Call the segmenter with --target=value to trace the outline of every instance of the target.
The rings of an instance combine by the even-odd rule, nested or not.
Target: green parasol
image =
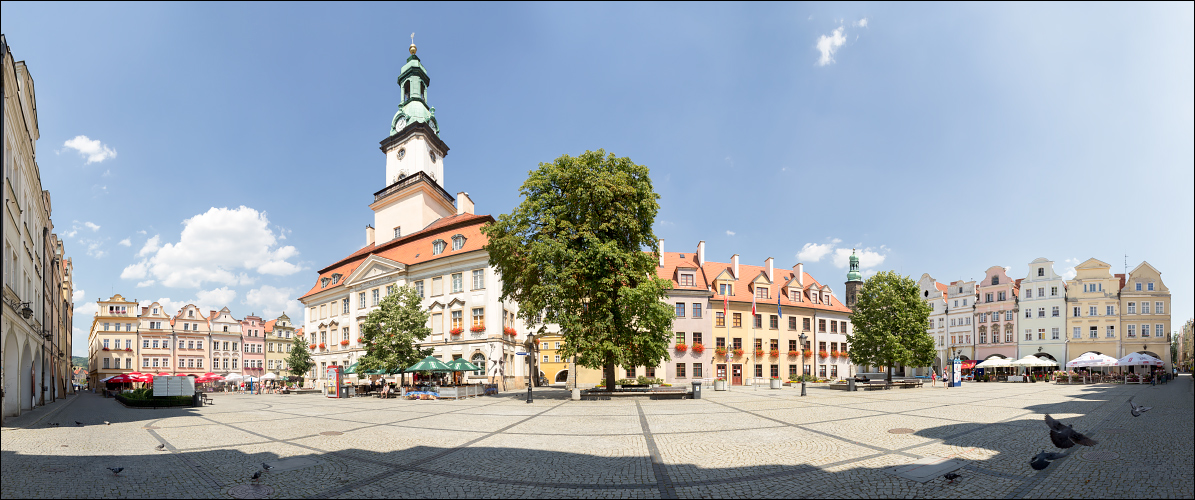
[[[482,370],[463,358],[457,358],[446,364],[453,372],[476,371]]]
[[[358,364],[357,363],[353,363],[353,364],[346,368],[343,373],[346,374],[356,374],[357,372],[357,368]]]
[[[405,369],[404,371],[408,373],[413,372],[423,372],[427,371],[434,372],[446,372],[453,371],[449,366],[432,356],[428,356],[412,366]]]

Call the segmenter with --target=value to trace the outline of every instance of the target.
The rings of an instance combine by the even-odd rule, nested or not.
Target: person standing
[[[931,369],[931,385],[932,387],[936,387],[936,381],[937,377],[936,373],[936,369]]]

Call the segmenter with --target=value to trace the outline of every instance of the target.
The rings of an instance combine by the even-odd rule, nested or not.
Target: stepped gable
[[[439,219],[420,231],[381,244],[368,245],[332,265],[320,270],[312,288],[299,298],[300,300],[313,294],[343,286],[345,277],[349,276],[369,255],[375,255],[408,265],[418,264],[467,252],[482,250],[488,239],[480,231],[481,226],[495,220],[491,216],[465,213]],[[449,244],[444,252],[438,255],[432,255],[432,243],[439,238]],[[460,250],[451,250],[451,238],[459,233],[467,240]],[[334,274],[341,274],[339,282],[321,288],[320,281],[324,278],[330,278]]]

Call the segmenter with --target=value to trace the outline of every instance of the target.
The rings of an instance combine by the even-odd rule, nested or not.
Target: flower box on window
[[[107,347],[103,347],[102,351],[108,351],[111,350]]]
[[[719,356],[726,356],[727,354],[727,350],[728,349],[719,347],[715,349],[715,354]]]
[[[131,352],[134,350],[130,348],[126,348],[125,351],[130,352]]]
[[[450,335],[459,335],[463,333],[463,329],[459,327],[450,330]]]
[[[703,344],[699,343],[694,343],[691,347],[692,352],[696,353],[697,354],[701,354],[703,353],[705,349]]]
[[[778,358],[780,356],[780,352],[779,349],[773,349],[769,351],[769,356],[774,358]]]
[[[683,343],[679,343],[674,346],[674,347],[677,352],[683,353],[687,351],[688,349],[688,345]]]
[[[831,350],[830,353],[831,357],[838,357],[840,356],[840,352],[836,350]]]
[[[309,345],[309,348],[313,350],[317,348],[318,347],[316,343],[315,345],[314,343]]]
[[[765,351],[761,349],[757,349],[756,351],[755,349],[755,356],[758,357],[763,357],[765,353]]]
[[[818,355],[820,356],[818,357],[824,358],[828,357],[828,352],[824,350],[819,350]]]
[[[840,353],[840,357],[844,359],[849,359],[849,353],[846,351],[841,351]]]
[[[357,343],[364,343],[365,341],[365,339],[361,337],[359,337],[356,339]]]
[[[733,353],[736,357],[740,357],[744,355],[744,350],[740,348],[738,349],[734,349]]]
[[[790,357],[795,357],[800,355],[802,351],[796,350],[791,350],[786,353]]]
[[[346,346],[349,344],[349,340],[345,339],[340,341],[340,345],[345,346]]]
[[[513,336],[511,337],[516,336],[517,333],[513,327],[507,327],[503,329],[503,333],[506,335]]]
[[[803,352],[804,357],[812,357],[813,353],[811,349],[805,349],[801,351]]]
[[[470,328],[470,332],[477,333],[484,332],[486,328],[484,325],[475,325]]]
[[[325,343],[320,343],[319,346],[320,349],[326,349],[327,347]]]

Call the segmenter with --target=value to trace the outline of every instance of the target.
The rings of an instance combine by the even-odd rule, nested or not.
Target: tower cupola
[[[849,263],[848,282],[855,281],[861,281],[861,275],[859,267],[859,260],[855,253],[854,249],[852,249],[852,254],[849,258]]]

